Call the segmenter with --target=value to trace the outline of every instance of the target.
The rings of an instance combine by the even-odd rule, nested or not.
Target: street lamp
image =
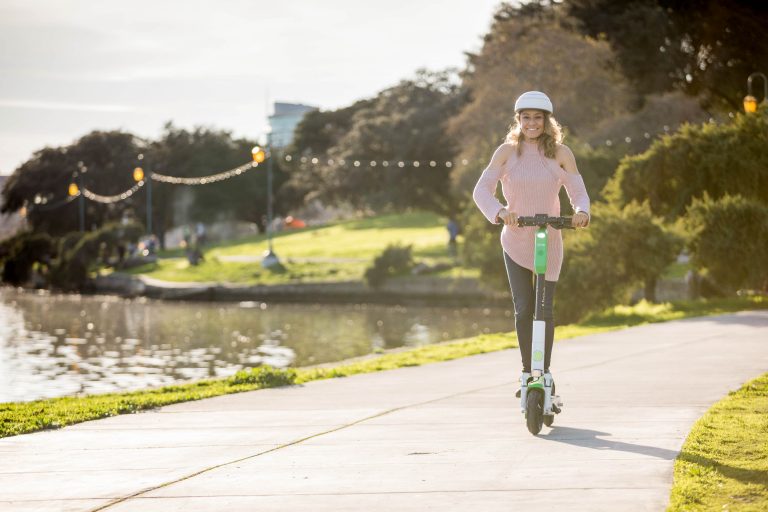
[[[270,268],[280,264],[279,258],[273,250],[272,239],[273,198],[272,193],[272,160],[270,138],[268,134],[266,149],[256,146],[252,149],[252,156],[254,161],[257,165],[267,160],[267,214],[267,222],[268,249],[265,253],[261,263],[264,268]]]
[[[152,185],[151,173],[146,175],[145,174],[143,169],[141,166],[137,166],[133,171],[133,179],[138,183],[142,181],[146,178],[147,196],[147,215],[146,226],[148,235],[152,235],[152,192],[151,183]],[[144,158],[144,154],[139,154],[137,158],[140,164]]]
[[[73,177],[74,181],[68,186],[68,194],[70,197],[79,196],[78,200],[79,220],[79,229],[82,233],[85,229],[84,223],[85,219],[84,202],[84,196],[81,191],[82,185],[82,175],[87,172],[87,168],[82,161],[77,162],[78,171],[75,171]]]
[[[765,74],[758,72],[756,72],[749,75],[747,82],[748,88],[748,94],[743,101],[744,109],[746,113],[753,113],[757,111],[758,102],[753,94],[752,85],[753,78],[758,77],[762,78],[764,89],[763,104],[768,99],[768,80]]]

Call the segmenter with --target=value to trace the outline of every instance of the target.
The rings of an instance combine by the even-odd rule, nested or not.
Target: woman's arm
[[[488,166],[483,172],[476,185],[473,192],[473,199],[478,207],[490,223],[499,224],[498,214],[504,207],[495,196],[496,187],[501,175],[503,165],[509,157],[514,147],[510,144],[504,143],[496,149]]]
[[[558,164],[564,169],[565,173],[563,180],[564,185],[574,211],[573,225],[577,227],[584,227],[589,224],[590,216],[589,212],[590,206],[590,200],[583,179],[578,170],[574,156],[571,150],[567,146],[560,144],[557,149],[556,159]]]

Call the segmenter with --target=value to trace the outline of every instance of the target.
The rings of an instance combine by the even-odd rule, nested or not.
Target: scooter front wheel
[[[529,389],[527,394],[526,405],[526,421],[528,429],[533,435],[537,435],[541,431],[543,423],[543,392],[539,389]]]

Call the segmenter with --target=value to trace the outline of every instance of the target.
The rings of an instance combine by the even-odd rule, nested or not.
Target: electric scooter
[[[535,436],[542,430],[542,424],[550,427],[554,421],[554,415],[561,412],[562,402],[555,392],[555,384],[551,374],[544,371],[545,353],[545,322],[543,318],[543,309],[545,278],[547,255],[547,225],[557,229],[574,229],[572,225],[572,217],[550,217],[545,214],[537,214],[531,217],[518,217],[517,222],[518,227],[538,227],[535,235],[534,264],[536,276],[536,299],[532,335],[531,360],[531,373],[522,373],[520,394],[521,402],[521,410],[525,415],[528,430]]]

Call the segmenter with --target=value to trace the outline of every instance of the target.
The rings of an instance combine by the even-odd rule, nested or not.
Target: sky
[[[69,144],[92,130],[125,130],[144,137],[157,137],[168,120],[185,129],[201,125],[231,131],[234,135],[260,139],[268,129],[267,120],[275,100],[308,104],[326,110],[346,106],[413,76],[418,68],[435,70],[466,65],[465,51],[478,51],[500,0],[397,0],[377,1],[347,0],[145,0],[0,0],[0,174],[9,174],[39,148]]]

